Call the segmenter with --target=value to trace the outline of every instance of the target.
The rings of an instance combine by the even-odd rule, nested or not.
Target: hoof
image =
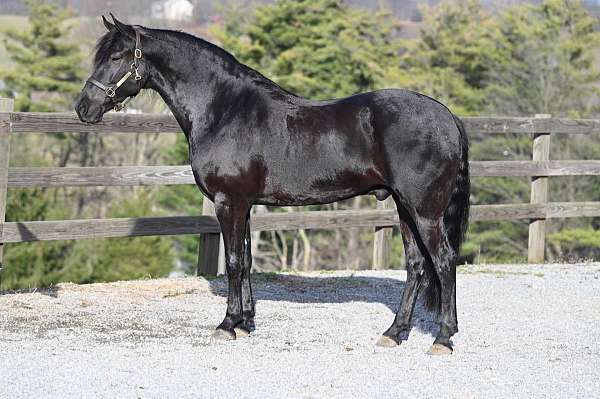
[[[249,332],[242,328],[236,327],[234,330],[236,337],[237,338],[244,338],[249,336],[250,334]]]
[[[383,335],[377,340],[376,345],[380,347],[390,348],[398,346],[398,343],[391,338],[384,335]]]
[[[452,348],[450,348],[444,345],[438,344],[433,344],[427,353],[427,354],[432,355],[449,355],[453,353],[453,352]]]
[[[235,340],[236,338],[236,334],[220,329],[216,329],[212,335],[212,340],[219,341],[228,341]]]

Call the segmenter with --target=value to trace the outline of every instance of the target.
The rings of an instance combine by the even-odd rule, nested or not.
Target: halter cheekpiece
[[[124,74],[122,78],[115,84],[105,85],[91,76],[87,81],[105,92],[106,96],[110,98],[114,98],[118,89],[134,74],[135,81],[141,80],[142,78],[138,71],[139,67],[139,61],[142,57],[141,42],[141,38],[138,29],[133,28],[136,35],[136,41],[135,45],[133,63],[131,64],[130,71]],[[115,103],[114,110],[118,112],[124,109],[126,105],[134,96],[130,96],[120,103]]]

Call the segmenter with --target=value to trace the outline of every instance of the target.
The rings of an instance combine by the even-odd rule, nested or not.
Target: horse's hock
[[[9,168],[10,135],[33,133],[83,133],[92,132],[106,134],[118,132],[131,133],[180,133],[180,127],[172,116],[158,115],[107,114],[101,123],[93,125],[81,123],[74,113],[24,113],[12,112],[12,100],[0,100],[0,246],[16,242],[158,235],[200,234],[205,236],[203,254],[199,261],[199,271],[205,274],[215,274],[223,270],[223,261],[219,261],[220,229],[210,205],[206,204],[201,217],[165,217],[47,221],[4,222],[7,189],[27,187],[81,187],[195,184],[191,169],[188,165],[168,166],[143,166],[39,168],[27,167]],[[539,263],[544,262],[545,220],[553,218],[600,216],[600,202],[549,202],[547,189],[548,179],[554,176],[600,175],[600,160],[551,161],[549,154],[549,144],[553,134],[591,134],[600,132],[600,121],[549,118],[546,114],[533,118],[509,118],[467,117],[463,119],[468,134],[526,134],[532,137],[533,160],[529,161],[474,161],[470,163],[471,176],[501,177],[506,176],[532,177],[531,204],[480,205],[471,207],[471,221],[492,220],[530,220],[528,262]],[[370,227],[376,229],[373,266],[376,270],[389,268],[390,228],[398,224],[398,214],[386,203],[372,210],[352,211],[327,211],[283,213],[252,216],[251,226],[254,231]]]

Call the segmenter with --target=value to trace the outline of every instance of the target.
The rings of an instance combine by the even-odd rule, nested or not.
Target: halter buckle
[[[110,98],[113,98],[116,94],[115,90],[111,87],[107,87],[105,91],[106,95]]]
[[[134,54],[135,58],[140,59],[142,58],[142,53],[141,49],[137,48],[134,50]]]
[[[133,69],[135,74],[135,80],[138,81],[142,79],[142,78],[138,71],[138,68],[135,62],[131,64],[131,69]]]

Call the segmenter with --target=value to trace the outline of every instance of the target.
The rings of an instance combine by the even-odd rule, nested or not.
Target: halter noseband
[[[131,70],[124,74],[122,78],[114,85],[105,85],[91,76],[87,81],[105,92],[106,96],[112,99],[116,94],[116,90],[126,82],[131,75],[135,75],[135,81],[138,81],[142,79],[138,71],[139,65],[139,61],[142,57],[141,44],[141,38],[138,29],[134,28],[136,39],[133,62],[130,68]],[[118,112],[124,109],[126,105],[134,96],[130,96],[120,103],[115,103],[114,110]]]

